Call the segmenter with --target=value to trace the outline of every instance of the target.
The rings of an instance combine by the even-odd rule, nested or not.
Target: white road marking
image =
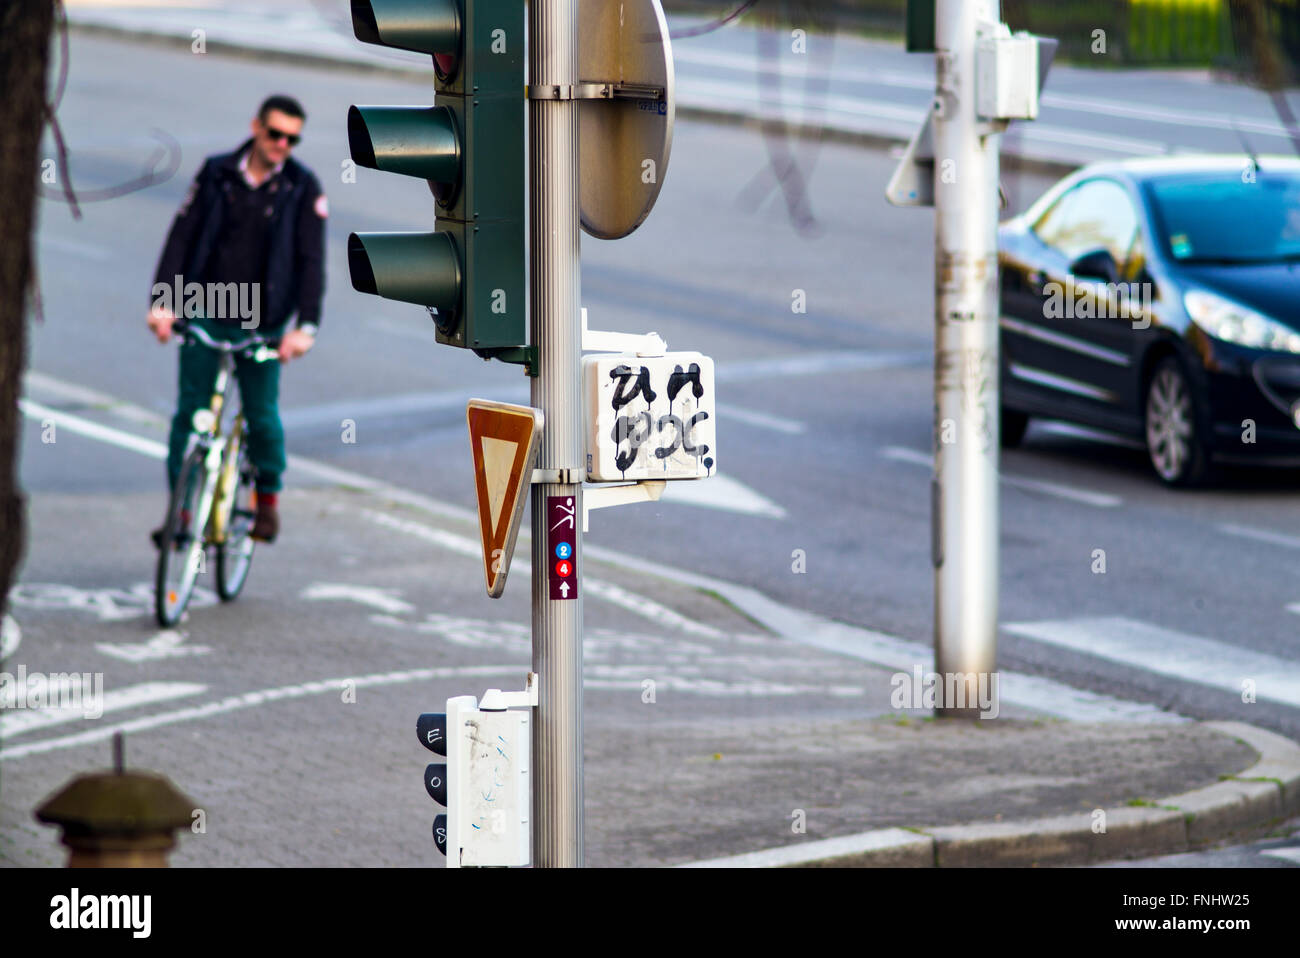
[[[768,628],[790,641],[821,647],[867,661],[878,661],[871,651],[872,642],[887,642],[889,658],[901,662],[900,653],[906,649],[909,658],[900,669],[932,662],[933,654],[928,646],[837,623],[788,608],[747,587],[633,557],[614,550],[586,546],[587,556],[622,568],[644,572],[697,589],[711,589]],[[1001,695],[1003,702],[1078,721],[1182,722],[1188,719],[1146,703],[1136,703],[1078,689],[1048,679],[1002,672]],[[476,513],[415,492],[350,471],[294,456],[289,458],[290,466],[337,485],[364,490],[437,516],[473,523],[477,521]],[[456,551],[481,559],[480,543],[422,526],[424,536],[437,540]],[[785,360],[764,361],[772,374],[798,375],[817,371],[799,364],[780,366]],[[364,509],[376,521],[403,523],[399,519]],[[878,353],[874,369],[882,366]],[[928,361],[930,354],[915,354]],[[10,754],[0,751],[0,760]],[[719,379],[726,378],[720,368]]]
[[[1292,549],[1300,549],[1300,536],[1295,536],[1233,524],[1219,524],[1217,529],[1226,534]]]
[[[698,480],[680,480],[667,483],[660,501],[675,503],[681,503],[750,515],[783,520],[787,514],[785,510],[762,495],[725,474],[716,474],[706,479]]]
[[[1256,698],[1300,708],[1300,663],[1213,640],[1167,629],[1137,620],[1113,616],[1002,624],[1002,628],[1011,633],[1049,644],[1239,695],[1243,692],[1243,682],[1252,682]]]
[[[250,692],[197,706],[144,717],[68,736],[0,749],[0,761],[103,741],[119,732],[130,734],[221,714],[272,702],[301,698],[310,695],[343,691],[350,686],[354,689],[460,676],[518,674],[522,677],[527,667],[515,665],[502,665],[432,668],[388,672],[364,676],[330,679]]]
[[[10,601],[13,605],[30,608],[91,611],[103,621],[121,621],[153,614],[154,598],[154,583],[135,583],[129,589],[87,589],[56,583],[20,583],[11,590]],[[190,601],[190,609],[215,605],[218,600],[216,593],[196,585]]]
[[[732,477],[715,475],[706,480],[698,480],[693,482],[710,484],[712,488],[687,491],[673,490],[673,486],[682,485],[683,481],[668,484],[672,495],[664,495],[666,501],[779,519],[786,517],[785,510]],[[58,411],[30,400],[22,399],[18,403],[23,412],[35,418],[52,418],[56,424],[75,432],[159,459],[166,459],[167,449],[164,444],[96,423],[78,416]],[[288,465],[346,487],[360,488],[388,495],[395,487],[357,473],[290,455]],[[477,519],[472,513],[458,509],[456,517]],[[341,407],[332,406],[327,410],[330,423]],[[305,421],[313,415],[310,410],[303,410]],[[404,489],[399,492],[404,497],[411,495]],[[441,512],[454,508],[443,506]]]
[[[930,454],[903,447],[893,446],[887,446],[882,451],[882,456],[892,460],[933,468],[933,458]]]
[[[212,651],[208,646],[199,645],[187,646],[182,644],[185,638],[180,632],[168,629],[160,632],[144,643],[97,643],[95,648],[102,653],[126,661],[135,663],[172,658],[189,657],[208,654]]]
[[[715,379],[719,382],[735,382],[761,380],[772,378],[816,375],[836,371],[860,371],[907,367],[921,365],[932,361],[932,354],[928,352],[868,351],[843,350],[829,353],[814,353],[745,360],[717,360],[715,364]]]
[[[692,621],[652,599],[632,593],[619,586],[587,576],[583,582],[589,594],[640,615],[656,623],[700,635],[716,636],[721,634],[713,627]],[[412,520],[400,518],[374,509],[362,508],[358,514],[384,527],[428,541],[448,550],[481,561],[482,547],[479,541],[434,528]],[[520,547],[532,538],[521,531],[515,557],[511,565],[511,573],[523,576],[531,574],[531,562],[518,553],[527,554],[527,550]]]
[[[414,611],[416,606],[397,597],[396,590],[339,583],[314,583],[300,593],[300,597],[309,600],[348,600],[360,603],[390,614],[397,614]]]
[[[28,399],[19,399],[19,408],[27,416],[42,420],[51,420],[57,427],[130,450],[155,459],[166,460],[167,448],[165,444],[96,423],[82,417],[59,411]]]
[[[1077,502],[1099,508],[1116,508],[1123,504],[1122,498],[1114,495],[1090,492],[1065,485],[1022,477],[1008,475],[1004,473],[1001,477],[1002,481],[1013,487],[1019,488]]]
[[[1122,116],[1161,124],[1229,130],[1239,129],[1278,137],[1290,137],[1287,129],[1278,122],[1240,117],[1229,114],[1182,110],[1124,101],[1058,93],[1042,93],[1039,103],[1044,107],[1109,117]],[[728,68],[742,71],[747,79],[756,72],[779,75],[784,79],[801,80],[812,78],[876,84],[892,87],[934,91],[934,77],[891,70],[854,69],[838,62],[828,69],[819,69],[810,62],[804,69],[792,69],[779,61],[761,64],[751,55],[692,48],[683,45],[673,50],[676,63]],[[693,78],[688,72],[678,76],[679,85],[690,83]]]
[[[1282,848],[1272,849],[1261,851],[1261,854],[1287,861],[1293,862],[1300,865],[1300,846],[1292,846]]]
[[[736,405],[719,403],[717,407],[719,419],[724,422],[735,421],[760,428],[764,428],[788,434],[800,434],[806,431],[806,426],[803,422],[756,411]]]
[[[17,650],[21,641],[21,631],[17,622],[11,615],[5,614],[0,621],[0,661],[7,659]]]
[[[642,616],[667,628],[687,633],[714,638],[721,638],[724,633],[715,627],[689,619],[653,600],[626,590],[615,584],[588,577],[585,582],[587,593],[629,610],[638,612]]]
[[[879,99],[838,95],[821,95],[814,104],[767,99],[769,94],[752,82],[731,82],[693,77],[678,83],[677,100],[681,106],[745,113],[782,119],[794,124],[825,125],[829,118],[836,127],[848,126],[874,133],[881,132],[882,124],[891,127],[885,132],[901,134],[920,125],[926,113],[925,106],[907,106]],[[1160,141],[1080,131],[1074,128],[1036,121],[1034,125],[1017,130],[1019,140],[1089,147],[1123,155],[1162,155],[1168,152],[1166,144]]]
[[[24,393],[34,390],[51,394],[65,400],[84,405],[97,407],[110,412],[117,417],[153,426],[167,427],[169,419],[153,411],[126,402],[106,393],[75,383],[67,382],[28,368],[24,373]]]
[[[1056,497],[1099,508],[1114,508],[1123,505],[1123,498],[1114,495],[1091,492],[1060,484],[1002,473],[1000,479],[1009,486]],[[887,446],[882,451],[882,456],[889,459],[933,468],[932,456],[919,451],[895,446]]]
[[[151,682],[106,692],[102,695],[102,709],[104,714],[128,708],[199,694],[206,691],[207,686],[199,684],[182,682]],[[84,719],[84,710],[79,708],[67,709],[52,709],[14,710],[0,716],[0,737],[7,737],[63,723]]]

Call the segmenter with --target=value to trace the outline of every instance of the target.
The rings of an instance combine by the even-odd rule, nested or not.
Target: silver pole
[[[582,557],[581,550],[582,486],[578,484],[534,484],[532,492],[532,601],[533,669],[539,677],[539,699],[533,735],[533,864],[537,867],[582,867],[584,860],[582,672]],[[547,100],[529,100],[530,184],[530,294],[531,342],[539,349],[540,375],[532,380],[532,403],[546,414],[538,467],[578,469],[582,464],[581,345],[578,186],[579,167],[577,102],[571,99]],[[578,82],[578,0],[531,0],[529,7],[529,83],[566,87]],[[573,561],[577,598],[551,600],[548,573],[555,560],[548,552],[547,496],[572,497],[576,508]]]
[[[999,0],[936,0],[936,90],[934,122],[936,241],[935,463],[932,491],[932,559],[935,570],[935,667],[947,689],[950,675],[965,675],[965,708],[957,709],[953,701],[941,701],[940,715],[973,715],[977,710],[978,674],[995,670],[999,561],[998,541],[999,521],[998,478],[999,439],[997,215],[1000,136],[981,128],[976,112],[975,61],[977,23],[1000,21]]]

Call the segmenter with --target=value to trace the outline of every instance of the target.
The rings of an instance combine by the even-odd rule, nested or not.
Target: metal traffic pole
[[[978,713],[978,675],[995,670],[999,567],[999,402],[997,224],[1000,136],[979,120],[975,104],[977,23],[998,24],[1000,13],[998,0],[936,0],[936,94],[933,117],[934,154],[936,356],[935,361],[935,453],[932,492],[932,559],[935,571],[935,669],[948,689],[950,675],[965,674],[965,709],[955,709],[953,701],[941,701],[940,715],[972,715]]]
[[[578,102],[569,94],[540,98],[537,90],[572,91],[578,80],[578,0],[531,0],[529,7],[529,99],[530,285],[531,342],[539,351],[539,375],[532,380],[531,403],[546,415],[537,467],[543,470],[573,470],[567,481],[532,485],[532,668],[539,678],[538,705],[533,733],[533,862],[536,867],[583,867],[584,861],[582,662],[581,630],[583,603],[580,585],[582,498],[582,408],[580,388],[581,336],[580,309]],[[561,523],[568,509],[572,570],[563,598],[554,598],[552,567],[556,566],[550,517],[553,511]]]

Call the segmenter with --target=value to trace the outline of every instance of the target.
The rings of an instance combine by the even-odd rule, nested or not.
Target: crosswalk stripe
[[[1053,620],[1003,624],[1002,628],[1009,633],[1164,675],[1239,694],[1252,688],[1256,698],[1300,708],[1300,663],[1201,637],[1190,635],[1136,620],[1115,616]]]

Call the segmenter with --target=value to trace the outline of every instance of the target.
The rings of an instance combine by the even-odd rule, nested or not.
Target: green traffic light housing
[[[351,157],[358,166],[424,179],[437,202],[435,232],[352,234],[348,243],[349,267],[356,290],[429,307],[441,342],[489,353],[523,345],[526,341],[525,224],[524,4],[518,0],[352,0],[354,32],[361,41],[432,55],[435,72],[436,106],[352,106],[347,116]]]

